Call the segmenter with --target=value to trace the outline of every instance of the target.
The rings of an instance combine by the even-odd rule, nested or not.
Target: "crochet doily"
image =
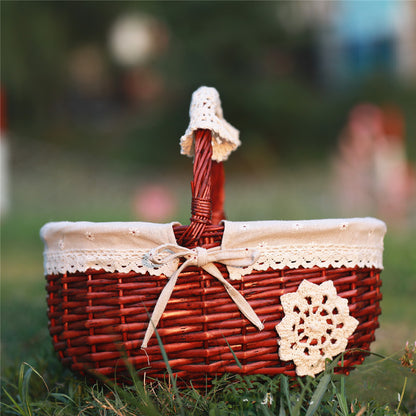
[[[349,315],[348,300],[338,296],[332,281],[327,281],[318,286],[304,279],[296,292],[283,295],[280,299],[285,314],[283,319],[276,327],[280,339],[279,358],[285,361],[293,360],[296,367],[296,373],[300,376],[308,375],[313,376],[325,369],[325,359],[331,359],[345,350],[348,343],[348,337],[352,335],[359,322]]]
[[[215,88],[207,87],[201,87],[193,93],[190,109],[190,123],[185,133],[180,139],[181,153],[190,156],[194,156],[194,132],[198,129],[206,129],[211,130],[213,151],[212,159],[218,162],[225,161],[231,152],[235,150],[241,143],[239,139],[239,131],[230,124],[224,119],[219,94]]]

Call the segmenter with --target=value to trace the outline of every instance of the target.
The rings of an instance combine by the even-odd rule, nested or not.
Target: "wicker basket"
[[[364,359],[378,327],[382,243],[385,227],[381,220],[367,219],[231,223],[223,221],[224,179],[222,163],[212,161],[213,134],[210,129],[199,128],[194,131],[195,158],[193,168],[191,224],[187,226],[175,224],[167,225],[173,232],[168,244],[148,243],[137,261],[150,267],[145,272],[130,265],[108,268],[112,253],[113,230],[125,230],[129,235],[122,253],[131,253],[133,264],[140,250],[131,241],[139,234],[152,234],[150,223],[49,223],[42,229],[41,234],[45,242],[45,271],[47,280],[49,329],[61,362],[79,374],[102,375],[120,380],[127,372],[126,361],[148,378],[160,379],[166,377],[166,366],[153,329],[158,331],[169,359],[169,363],[178,378],[203,384],[214,377],[225,373],[262,374],[313,375],[320,371],[325,360],[345,350],[342,372],[347,373]],[[250,239],[258,231],[257,226],[266,237],[285,242],[279,249],[279,254],[287,246],[303,260],[284,264],[277,258],[267,264],[260,259],[264,252],[275,253],[267,244],[240,244],[232,234],[227,239],[233,247],[226,249],[224,240],[227,227],[245,230]],[[318,249],[318,261],[309,258],[304,249],[307,236]],[[321,247],[327,247],[340,256],[331,262],[326,259]],[[99,241],[105,241],[107,259],[94,258],[94,253],[100,252]],[[329,240],[319,244],[321,226],[331,235]],[[352,251],[363,254],[356,262],[348,258]],[[74,260],[60,267],[59,262],[63,255]],[[348,238],[367,240],[362,245],[352,244]],[[369,262],[368,246],[376,252]],[[297,246],[296,238],[303,238],[303,245]],[[343,235],[349,236],[344,242]]]

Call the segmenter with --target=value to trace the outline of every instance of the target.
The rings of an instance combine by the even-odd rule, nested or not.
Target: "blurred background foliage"
[[[361,101],[379,105],[398,103],[405,118],[408,155],[412,159],[416,159],[416,118],[413,113],[416,105],[416,66],[414,34],[408,33],[412,2],[357,2],[356,10],[349,10],[348,2],[178,2],[5,1],[1,5],[2,84],[7,100],[7,134],[19,138],[18,148],[34,140],[86,155],[107,164],[127,168],[169,169],[182,161],[178,156],[178,140],[186,129],[191,93],[202,84],[219,89],[226,119],[240,130],[243,147],[229,161],[234,169],[267,168],[283,164],[325,160],[336,149],[337,139],[351,108]],[[365,26],[361,21],[369,15],[374,17]]]
[[[185,224],[189,219],[191,162],[179,155],[179,141],[189,122],[188,111],[192,92],[203,84],[219,90],[226,119],[241,131],[242,146],[227,162],[226,213],[231,220],[300,219],[375,215],[387,222],[381,326],[375,351],[390,353],[400,350],[407,340],[414,340],[416,256],[414,233],[416,222],[415,192],[402,191],[402,206],[391,208],[400,181],[392,181],[385,187],[379,185],[394,170],[385,159],[386,170],[373,179],[361,135],[352,147],[344,146],[344,178],[340,181],[334,157],[353,108],[362,103],[395,106],[403,116],[405,155],[413,166],[416,160],[416,2],[388,0],[370,1],[180,1],[1,1],[1,84],[3,95],[0,143],[1,191],[1,353],[6,373],[14,362],[25,361],[38,365],[41,352],[51,347],[47,327],[40,228],[45,222],[58,220],[121,221],[139,220],[164,222],[177,220]],[[155,220],[155,207],[165,201],[173,206]],[[153,205],[144,209],[142,203],[153,198]],[[401,169],[407,163],[399,158]]]

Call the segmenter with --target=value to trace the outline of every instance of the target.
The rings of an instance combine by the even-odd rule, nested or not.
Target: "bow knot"
[[[222,275],[220,271],[214,263],[216,262],[235,267],[245,267],[254,263],[259,258],[259,254],[256,250],[242,249],[234,249],[222,250],[220,246],[208,249],[198,247],[191,249],[173,244],[165,244],[151,250],[146,257],[152,263],[156,265],[169,263],[180,258],[185,260],[169,278],[158,299],[153,312],[142,343],[142,348],[146,348],[147,344],[153,333],[163,313],[170,298],[177,280],[180,274],[186,267],[193,266],[200,267],[210,274],[222,283],[230,296],[239,309],[259,330],[264,329],[263,325],[254,311],[245,299]]]
[[[193,250],[195,250],[196,256],[196,265],[201,268],[210,263],[208,252],[208,250],[202,247],[197,247]]]

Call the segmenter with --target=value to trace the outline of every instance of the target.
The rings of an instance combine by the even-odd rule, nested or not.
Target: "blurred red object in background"
[[[153,222],[165,222],[171,220],[174,216],[176,212],[177,204],[176,198],[166,185],[162,184],[150,184],[140,188],[134,199],[134,211],[139,220]]]

